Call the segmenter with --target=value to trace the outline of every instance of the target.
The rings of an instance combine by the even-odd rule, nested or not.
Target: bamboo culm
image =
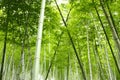
[[[83,78],[85,80],[86,80],[86,76],[81,62],[78,55],[77,51],[75,47],[75,45],[72,38],[70,33],[68,29],[67,30],[67,32],[71,42],[73,48],[77,59],[78,61],[78,63],[82,72]],[[54,0],[56,5],[61,17],[64,24],[66,28],[67,28],[67,25],[65,21],[61,11],[58,5],[56,0]]]

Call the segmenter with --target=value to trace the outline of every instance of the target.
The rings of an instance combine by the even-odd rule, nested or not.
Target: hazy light
[[[67,4],[68,2],[68,0],[57,0],[57,3],[60,4]]]
[[[43,76],[39,74],[39,80],[43,80]]]
[[[51,78],[51,80],[56,80],[53,78]]]
[[[114,15],[118,15],[118,12],[114,12]]]

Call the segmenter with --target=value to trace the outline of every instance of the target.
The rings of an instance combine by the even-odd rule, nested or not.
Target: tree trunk
[[[107,45],[106,47],[107,43],[104,48],[105,50],[106,57],[108,70],[109,74],[109,80],[113,80],[112,76],[111,69],[108,57]]]
[[[2,80],[4,67],[5,58],[6,54],[6,50],[7,38],[8,29],[8,25],[9,21],[8,22],[9,18],[8,19],[9,15],[9,5],[8,3],[7,10],[7,18],[5,20],[5,24],[4,22],[5,28],[5,34],[4,43],[3,52],[1,65],[0,78],[0,80]]]
[[[34,68],[33,75],[34,75],[32,80],[40,80],[38,79],[39,73],[39,68],[40,64],[39,66],[40,62],[40,52],[41,48],[42,36],[43,25],[44,19],[45,5],[46,0],[42,0],[41,7],[41,9],[39,19],[38,32],[36,46],[35,58],[34,63]]]
[[[60,44],[61,38],[64,33],[63,31],[60,35],[60,38],[57,44],[57,48],[56,48],[53,56],[51,61],[46,75],[45,80],[47,80],[50,70],[53,64],[53,62],[55,58],[57,51],[58,48]],[[67,22],[71,11],[72,7],[71,7],[68,13],[66,18],[66,22]],[[50,51],[50,47],[49,48],[49,53]],[[50,42],[49,45],[50,46]]]
[[[53,56],[51,61],[46,75],[45,80],[47,80],[50,70],[53,64],[53,62],[57,53],[57,50],[60,44],[61,36],[64,34],[62,33],[61,32],[60,39],[57,44],[57,48],[56,48]]]
[[[75,53],[76,57],[78,61],[78,63],[82,73],[83,79],[86,80],[86,77],[84,69],[78,55],[78,52],[77,51],[74,43],[71,35],[68,29],[67,29],[67,25],[66,21],[65,21],[61,11],[58,5],[56,0],[54,0],[56,5],[61,17],[64,24],[67,30],[67,34],[68,34],[70,40]]]
[[[88,60],[89,64],[90,76],[90,80],[92,80],[92,69],[90,56],[90,51],[89,38],[89,27],[87,27],[87,43],[88,55]]]
[[[69,71],[70,59],[70,52],[68,52],[68,56],[67,65],[68,63],[67,68],[67,78],[66,76],[67,79],[65,80],[69,80]]]
[[[93,50],[95,50],[94,54],[99,70],[98,68],[100,76],[100,80],[104,80],[105,79],[102,67],[99,55],[98,54],[98,48],[96,44],[96,40],[95,43],[95,49]]]
[[[21,51],[21,63],[22,69],[21,80],[24,80],[25,76],[25,67],[24,58],[25,58],[24,54],[25,56],[24,51],[24,47],[25,41],[23,41],[21,48],[22,48]]]

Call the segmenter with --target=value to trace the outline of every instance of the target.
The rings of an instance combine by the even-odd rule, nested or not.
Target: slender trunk
[[[28,39],[27,36],[27,32],[28,34],[27,29],[28,26],[25,24],[24,29],[25,30],[24,35],[22,42],[21,51],[21,58],[22,70],[22,75],[21,79],[24,80],[25,80],[25,47],[26,39]],[[24,17],[28,18],[27,17],[27,15],[26,17],[24,13],[23,16]],[[26,18],[26,22],[27,24],[27,20]]]
[[[120,40],[117,29],[116,28],[115,22],[113,18],[111,10],[107,2],[107,8],[109,12],[110,16],[110,17],[114,26],[114,27],[116,34],[117,35],[119,40]]]
[[[11,80],[16,80],[15,77],[15,73],[14,64],[12,64],[12,73]],[[9,79],[10,79],[10,78],[9,77]]]
[[[5,58],[4,68],[3,75],[4,73],[3,80],[6,80],[7,78],[7,73],[10,74],[8,73],[9,67],[10,63],[9,65],[10,57],[11,57],[10,54],[6,60]]]
[[[17,68],[15,69],[17,70],[16,73],[16,79],[19,80],[20,80],[20,70],[21,60],[18,64]]]
[[[113,78],[114,76],[113,80],[117,80],[116,76],[117,78],[115,70],[116,72],[116,69],[114,68],[113,72],[114,70],[113,74]]]
[[[95,57],[99,70],[100,77],[101,79],[99,80],[104,80],[105,78],[104,79],[103,71],[100,60],[98,53],[98,49],[95,41],[95,52],[94,53]]]
[[[29,26],[28,26],[28,22],[29,22],[29,11],[28,14],[24,14],[24,18],[25,18],[25,27],[24,27],[25,33],[24,33],[24,39],[23,39],[24,43],[23,43],[24,45],[23,46],[25,46],[25,42],[27,46],[27,50],[28,51],[27,53],[29,57],[28,58],[27,62],[26,62],[26,68],[24,69],[24,73],[23,73],[24,74],[24,80],[27,80],[27,78],[26,78],[26,74],[28,70],[29,65],[31,69],[33,68],[31,66],[32,66],[31,53],[30,53],[30,43],[29,42],[31,42],[29,40],[28,28]],[[25,57],[25,53],[23,57]],[[25,58],[24,58],[24,61],[25,61]],[[23,49],[24,49],[24,48]],[[24,51],[24,50],[23,50]],[[30,79],[31,79],[31,78]]]
[[[45,80],[47,80],[50,70],[53,64],[53,62],[57,53],[57,50],[60,44],[60,39],[57,44],[57,48],[56,48],[53,56],[48,69],[47,74],[45,78]],[[61,40],[61,36],[64,34],[62,33],[61,33],[60,38]]]
[[[2,80],[4,67],[5,58],[6,54],[6,50],[7,38],[8,29],[8,25],[9,21],[8,20],[9,14],[9,10],[8,8],[7,15],[7,16],[5,24],[5,29],[6,27],[5,32],[4,44],[3,51],[2,60],[1,65],[0,78],[0,80]],[[8,3],[8,7],[9,9],[9,5]]]
[[[14,48],[15,50],[14,44],[12,44],[13,46],[12,51],[13,49],[12,54],[10,57],[10,59],[8,59],[8,70],[7,70],[5,78],[7,78],[4,80],[8,80],[12,77],[10,75],[12,70],[11,69],[13,62],[14,52]]]
[[[28,53],[30,57],[29,56],[28,62],[29,60],[29,65],[31,70],[30,71],[30,80],[32,80],[32,66],[33,62],[32,64],[32,58],[30,48],[30,46],[28,46]],[[29,43],[29,38],[28,40],[28,45]]]
[[[108,56],[107,45],[106,47],[107,43],[104,48],[105,50],[106,57],[108,70],[109,74],[109,80],[113,80],[111,70],[109,61]]]
[[[45,75],[46,73],[46,48],[44,46],[44,58],[43,63],[44,61],[43,65],[43,70]]]
[[[111,19],[114,26],[115,32],[116,30],[116,34],[118,37],[118,39],[120,42],[120,38],[116,27],[115,22],[113,18],[111,10],[107,2],[107,8],[109,12],[110,16]],[[118,61],[119,61],[120,55],[120,45],[116,44],[116,45],[118,48]],[[119,62],[118,62],[118,63],[119,63]]]
[[[32,75],[34,75],[32,80],[40,80],[38,78],[39,72],[39,68],[40,64],[39,66],[40,62],[40,52],[41,48],[42,36],[43,25],[44,19],[45,6],[46,0],[42,0],[41,7],[41,9],[39,19],[38,32],[37,38],[36,49],[35,55],[34,66],[34,74]]]
[[[24,40],[22,44],[21,57],[21,61],[22,69],[22,73],[21,76],[22,74],[21,79],[22,80],[26,79],[25,78],[25,69],[24,56]]]
[[[68,63],[67,68],[67,79],[65,80],[69,80],[69,70],[70,58],[70,53],[68,51],[68,59],[67,63],[68,61],[67,65]]]
[[[52,76],[52,80],[55,80],[55,68],[54,66]]]
[[[63,31],[60,35],[60,39],[57,44],[57,47],[55,51],[51,61],[48,69],[47,74],[45,78],[45,80],[47,80],[50,70],[53,64],[53,62],[55,58],[57,51],[58,48],[60,44],[61,38],[64,33]],[[69,16],[72,9],[72,7],[71,7],[67,15],[66,22],[68,21]],[[50,51],[50,50],[49,49],[49,51]]]
[[[88,55],[88,60],[89,64],[90,76],[90,80],[92,80],[92,69],[90,56],[90,51],[89,38],[89,33],[88,29],[90,28],[87,28],[87,43]]]
[[[67,32],[71,42],[73,48],[77,59],[78,61],[79,66],[82,72],[83,78],[85,80],[86,80],[86,76],[82,65],[77,52],[76,48],[71,35],[68,29],[67,30]],[[64,24],[66,28],[67,28],[67,24],[66,21],[65,21],[61,11],[58,5],[56,0],[54,0],[56,5],[61,17]]]
[[[28,47],[27,45],[28,57],[29,55],[28,60],[26,63],[26,67],[25,72],[27,72],[28,70],[29,65],[32,70],[32,59],[30,50],[30,46],[29,43],[30,45],[29,40],[29,36],[28,38],[27,43]],[[25,80],[27,80],[26,75],[25,76]],[[32,79],[32,76],[30,76],[30,79]],[[31,74],[31,71],[30,72]]]

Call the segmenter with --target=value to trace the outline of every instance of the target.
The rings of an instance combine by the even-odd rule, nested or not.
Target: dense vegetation
[[[45,11],[42,5],[45,0],[0,0],[0,80],[35,80],[36,75],[38,75],[40,80],[120,80],[120,37],[119,39],[120,33],[120,0],[62,0],[47,0],[45,4]],[[42,35],[42,41],[39,50],[39,56],[36,56],[37,42],[37,37],[39,33],[38,26],[43,23],[39,22],[44,17],[43,24]],[[35,74],[35,63],[37,59],[39,64],[37,69],[39,73]],[[44,16],[39,16],[42,14],[42,10],[44,10]],[[59,1],[64,1],[60,3]]]

